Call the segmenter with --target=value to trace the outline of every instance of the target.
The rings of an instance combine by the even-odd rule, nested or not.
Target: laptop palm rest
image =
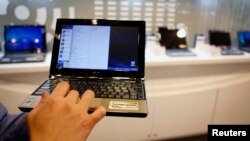
[[[146,109],[147,109],[147,105],[144,100],[140,101],[129,100],[109,99],[95,98],[90,105],[89,109],[89,113],[92,113],[96,107],[100,106],[100,105],[104,106],[107,110],[108,112],[105,114],[108,116],[120,116],[129,117],[127,116],[136,117],[146,117],[147,115],[148,114],[143,111]],[[29,112],[34,108],[32,107],[36,107],[39,102],[42,96],[30,95],[19,105],[19,109],[20,109],[25,112]]]

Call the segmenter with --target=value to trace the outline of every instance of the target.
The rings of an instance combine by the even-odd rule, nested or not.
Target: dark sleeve
[[[29,137],[26,118],[26,113],[23,113],[15,115],[8,114],[8,113],[7,109],[3,106],[1,102],[0,103],[0,141],[29,141]]]

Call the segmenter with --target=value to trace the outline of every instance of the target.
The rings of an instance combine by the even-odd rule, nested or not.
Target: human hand
[[[28,125],[30,133],[30,140],[33,141],[85,141],[95,125],[99,121],[104,117],[106,113],[106,109],[101,106],[96,108],[93,113],[89,114],[88,109],[90,104],[94,98],[94,92],[90,90],[85,91],[85,92],[80,99],[79,94],[76,90],[69,90],[69,84],[63,81],[59,83],[50,96],[48,92],[43,95],[41,100],[37,106],[29,113],[27,118],[28,120]]]

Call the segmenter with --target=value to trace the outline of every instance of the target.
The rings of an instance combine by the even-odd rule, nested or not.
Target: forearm
[[[0,141],[16,141],[14,140],[23,141],[27,141],[29,140],[29,136],[27,126],[26,119],[27,115],[24,113],[23,113],[16,115],[12,115],[8,114],[6,109],[0,102]]]

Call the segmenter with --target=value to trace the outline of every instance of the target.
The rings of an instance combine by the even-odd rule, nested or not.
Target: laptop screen
[[[57,21],[56,37],[54,43],[52,65],[53,70],[62,73],[69,73],[74,72],[77,74],[82,73],[91,75],[100,76],[104,76],[108,75],[113,76],[122,76],[125,74],[128,76],[133,75],[144,72],[144,61],[145,39],[145,23],[142,21],[122,21],[100,20],[61,19]]]
[[[113,26],[100,26],[78,25],[63,25],[61,32],[61,38],[59,47],[59,51],[57,65],[57,69],[65,68],[88,69],[112,70],[123,71],[138,71],[138,63],[137,59],[138,45],[138,34],[139,30],[135,27],[127,27],[123,26],[119,27]]]
[[[242,47],[250,47],[250,31],[240,31],[238,32],[238,36],[239,46]]]
[[[210,30],[209,33],[209,43],[212,45],[224,47],[224,46],[227,47],[231,46],[231,40],[230,33],[228,32],[214,30]]]
[[[6,25],[4,29],[5,45],[5,53],[9,54],[12,53],[38,53],[45,52],[46,49],[45,28],[44,26],[26,25]]]
[[[159,27],[159,32],[161,36],[160,43],[161,45],[166,47],[168,49],[173,49],[186,48],[187,46],[186,37],[181,38],[179,37],[178,36],[178,31],[180,30],[176,29],[169,29],[165,27]]]

